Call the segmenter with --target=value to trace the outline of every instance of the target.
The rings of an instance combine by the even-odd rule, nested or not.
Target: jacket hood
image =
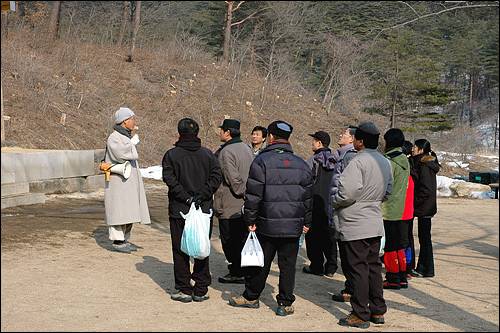
[[[328,148],[322,148],[318,150],[317,150],[313,156],[314,161],[315,161],[320,165],[327,170],[333,170],[335,166],[335,160],[333,157],[331,150]]]
[[[439,172],[440,168],[440,166],[437,160],[434,156],[430,155],[422,155],[424,154],[416,156],[416,161],[422,164],[424,164],[434,171],[435,173]]]

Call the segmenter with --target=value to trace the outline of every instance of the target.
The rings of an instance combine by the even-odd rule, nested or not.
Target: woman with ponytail
[[[417,265],[414,275],[418,277],[433,277],[435,273],[434,268],[433,253],[431,237],[431,219],[437,212],[437,203],[436,194],[437,186],[436,175],[439,171],[440,167],[436,154],[432,151],[430,142],[425,139],[420,139],[415,141],[412,153],[412,158],[413,166],[412,175],[414,182],[414,216],[418,218],[418,233],[420,248],[419,256]]]

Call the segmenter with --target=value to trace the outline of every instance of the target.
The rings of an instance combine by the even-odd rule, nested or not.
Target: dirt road
[[[340,271],[333,279],[302,274],[301,269],[306,262],[305,251],[301,249],[297,265],[295,314],[287,317],[275,316],[278,269],[274,263],[258,309],[243,309],[230,307],[226,302],[230,294],[242,293],[242,285],[225,285],[217,283],[217,277],[227,273],[216,226],[212,239],[211,270],[213,282],[209,290],[210,300],[200,303],[181,303],[172,301],[169,296],[174,287],[173,268],[167,214],[165,187],[159,183],[147,182],[149,206],[153,222],[151,226],[134,226],[131,241],[141,248],[131,255],[111,251],[103,218],[104,211],[102,193],[53,197],[44,205],[18,207],[2,210],[1,231],[1,331],[276,331],[346,331],[336,323],[349,311],[351,305],[332,302],[328,293],[342,289],[344,279]],[[431,279],[412,279],[408,290],[383,292],[389,308],[385,325],[371,325],[370,331],[499,331],[499,212],[498,200],[475,200],[441,199],[439,203],[439,213],[433,221],[433,239],[435,255],[436,277]]]

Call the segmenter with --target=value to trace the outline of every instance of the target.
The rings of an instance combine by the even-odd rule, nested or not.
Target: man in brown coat
[[[244,197],[250,166],[253,160],[253,155],[251,149],[240,139],[240,125],[239,121],[232,119],[225,119],[220,127],[220,140],[225,143],[215,153],[219,161],[223,175],[223,183],[215,194],[214,207],[215,214],[218,218],[219,222],[219,230],[223,251],[228,262],[229,274],[218,278],[220,283],[244,283],[244,275],[241,270],[241,252],[248,234],[247,228],[243,220],[242,213],[242,209],[244,202]]]

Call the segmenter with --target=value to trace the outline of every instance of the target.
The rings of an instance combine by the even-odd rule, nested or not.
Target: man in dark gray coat
[[[295,300],[293,293],[295,281],[295,268],[299,245],[299,239],[302,233],[307,233],[311,224],[312,190],[312,175],[311,170],[303,159],[295,155],[288,140],[293,128],[290,124],[283,121],[275,121],[268,126],[268,139],[269,145],[256,157],[251,166],[245,198],[244,213],[245,220],[249,231],[256,231],[260,243],[264,253],[264,267],[248,267],[248,274],[245,280],[245,290],[242,296],[230,298],[229,304],[233,306],[259,308],[259,298],[265,286],[272,262],[277,252],[280,273],[279,278],[279,292],[276,298],[278,303],[276,314],[282,316],[291,315],[294,311],[292,304]]]
[[[216,153],[223,175],[223,182],[215,194],[214,203],[215,214],[218,218],[220,235],[223,251],[228,262],[228,274],[217,279],[221,283],[244,283],[243,273],[241,269],[241,252],[248,234],[247,229],[242,216],[242,208],[244,201],[244,197],[249,170],[253,159],[253,155],[251,149],[240,139],[240,122],[233,119],[225,119],[220,127],[220,139],[224,143]]]
[[[392,190],[392,171],[389,161],[380,153],[376,149],[378,145],[379,131],[372,122],[364,122],[359,125],[355,133],[354,146],[358,152],[341,175],[339,181],[337,193],[333,196],[334,218],[335,228],[339,235],[349,267],[349,274],[348,279],[352,282],[354,290],[350,300],[352,307],[352,312],[346,317],[339,321],[339,325],[363,328],[368,328],[371,322],[379,324],[384,323],[384,313],[388,310],[383,297],[381,266],[379,258],[380,241],[384,231],[381,204],[390,194]]]

